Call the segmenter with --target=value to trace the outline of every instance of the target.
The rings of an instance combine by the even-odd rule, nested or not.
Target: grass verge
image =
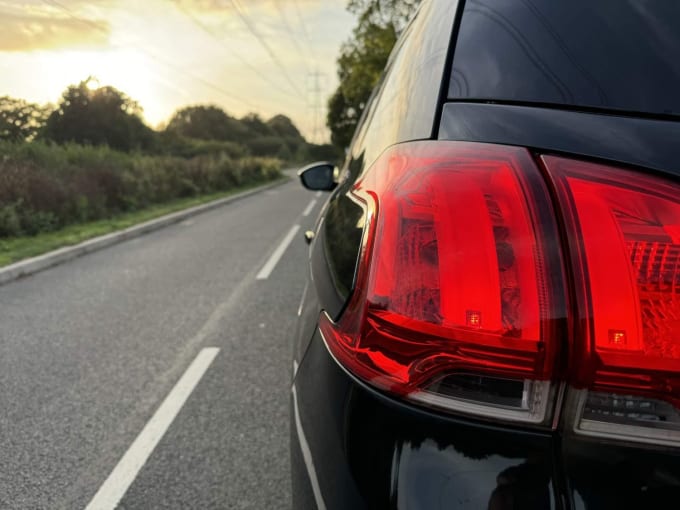
[[[268,183],[260,183],[238,187],[227,191],[177,200],[157,205],[138,211],[122,214],[109,219],[102,220],[76,225],[72,225],[60,230],[29,237],[0,238],[0,268],[18,261],[43,254],[62,247],[74,245],[92,238],[118,231],[168,214],[230,196],[264,185],[285,181],[287,177],[282,177]]]

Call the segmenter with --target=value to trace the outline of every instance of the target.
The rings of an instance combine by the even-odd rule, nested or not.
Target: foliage
[[[0,267],[30,257],[36,256],[64,246],[73,245],[94,237],[103,235],[129,227],[167,214],[231,195],[242,190],[248,189],[252,185],[245,185],[241,187],[211,194],[173,200],[164,204],[150,206],[139,211],[130,212],[117,215],[109,219],[98,220],[81,224],[75,224],[56,231],[41,233],[35,236],[27,237],[0,237]]]
[[[0,237],[13,237],[57,230],[64,226],[113,217],[124,212],[140,210],[152,205],[165,203],[178,198],[198,196],[275,179],[280,176],[280,164],[277,159],[246,157],[233,159],[224,153],[197,155],[189,159],[171,156],[155,156],[123,153],[103,146],[98,147],[69,144],[58,146],[40,142],[17,144],[0,141],[0,151],[4,156],[0,163]]]
[[[156,142],[153,148],[146,152],[151,154],[158,155],[174,156],[184,158],[191,158],[203,155],[213,155],[224,154],[231,158],[236,159],[250,155],[246,146],[236,142],[207,139],[191,138],[177,134],[178,133],[166,130],[157,134]]]
[[[230,116],[217,106],[209,105],[196,105],[186,107],[179,110],[174,114],[165,131],[176,135],[201,140],[213,140],[239,142],[245,141],[248,137],[247,129],[236,119]]]
[[[331,131],[331,141],[339,148],[346,148],[350,142],[359,120],[373,89],[377,85],[399,33],[404,27],[409,17],[415,10],[421,0],[350,0],[348,9],[358,15],[358,22],[350,39],[343,44],[338,61],[339,86],[328,101],[327,125]]]
[[[35,137],[44,124],[49,114],[49,108],[22,100],[5,96],[0,98],[0,140],[16,142],[31,140]]]
[[[6,97],[0,97],[0,140],[16,142],[38,139],[59,144],[72,144],[106,146],[122,152],[139,152],[150,155],[189,158],[205,155],[224,155],[235,159],[250,155],[278,158],[287,161],[304,161],[308,159],[308,144],[289,117],[277,115],[266,121],[253,112],[240,119],[231,116],[216,105],[196,105],[184,107],[175,113],[165,129],[156,132],[145,125],[141,118],[141,109],[137,103],[113,87],[93,87],[93,79],[88,79],[67,88],[56,108],[32,104],[23,100]]]
[[[347,42],[342,46],[340,56],[338,60],[338,75],[340,84],[329,100],[327,124],[331,131],[331,142],[341,148],[348,147],[367,101],[373,89],[377,84],[396,40],[396,33],[393,26],[362,25],[360,30],[355,30],[353,39]]]
[[[348,10],[353,13],[359,15],[359,26],[364,25],[393,26],[398,33],[406,26],[408,21],[417,8],[421,0],[350,0],[348,4]]]
[[[308,155],[308,159],[310,162],[317,161],[328,161],[337,165],[341,164],[344,157],[343,151],[339,150],[337,146],[330,144],[326,144],[320,145],[310,144],[307,149]]]
[[[93,81],[89,79],[67,88],[57,106],[51,109],[8,97],[0,98],[0,238],[28,236],[107,218],[185,197],[196,197],[266,181],[280,176],[280,161],[304,161],[330,150],[321,146],[309,145],[291,120],[282,114],[266,120],[253,113],[238,120],[214,105],[189,106],[178,111],[164,130],[154,131],[143,123],[139,105],[114,87],[93,86]]]
[[[276,115],[267,121],[267,125],[271,133],[277,136],[279,136],[285,139],[302,139],[302,136],[299,131],[290,118],[284,115]]]
[[[252,113],[238,119],[230,116],[216,105],[194,105],[182,109],[176,112],[161,137],[160,147],[162,151],[182,156],[186,152],[180,148],[179,152],[171,152],[176,149],[176,144],[180,146],[188,140],[201,140],[207,142],[217,142],[232,143],[231,152],[235,146],[240,146],[245,153],[261,156],[275,157],[287,161],[306,160],[307,143],[291,119],[283,115],[277,115],[266,121],[256,114]],[[219,145],[214,144],[209,146],[219,151]]]
[[[60,143],[71,142],[92,145],[105,145],[121,151],[129,151],[149,148],[153,142],[153,131],[141,120],[141,110],[138,104],[116,89],[110,86],[91,88],[92,80],[88,79],[68,88],[63,94],[56,110],[48,117],[42,134],[44,139]]]

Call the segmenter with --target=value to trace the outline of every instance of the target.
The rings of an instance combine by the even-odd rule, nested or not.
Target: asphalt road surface
[[[291,374],[290,347],[306,269],[307,250],[301,233],[310,228],[325,198],[304,190],[295,180],[180,223],[0,287],[0,508],[45,509],[111,508],[142,509],[167,508],[290,509],[289,435],[288,406]]]

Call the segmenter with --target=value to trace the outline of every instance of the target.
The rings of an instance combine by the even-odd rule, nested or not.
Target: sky
[[[162,127],[177,109],[187,105],[215,104],[237,118],[254,111],[267,119],[279,113],[290,116],[309,141],[324,142],[330,137],[325,125],[325,106],[327,98],[337,86],[336,61],[341,43],[349,38],[355,19],[345,9],[345,0],[0,0],[0,94],[39,103],[56,103],[67,86],[94,76],[100,85],[114,86],[139,103],[146,122],[153,127]]]

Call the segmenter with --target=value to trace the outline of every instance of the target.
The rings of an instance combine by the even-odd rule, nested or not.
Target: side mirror
[[[332,191],[337,185],[334,178],[335,165],[328,162],[317,162],[307,166],[298,171],[298,175],[300,178],[302,185],[309,190],[318,191]]]

